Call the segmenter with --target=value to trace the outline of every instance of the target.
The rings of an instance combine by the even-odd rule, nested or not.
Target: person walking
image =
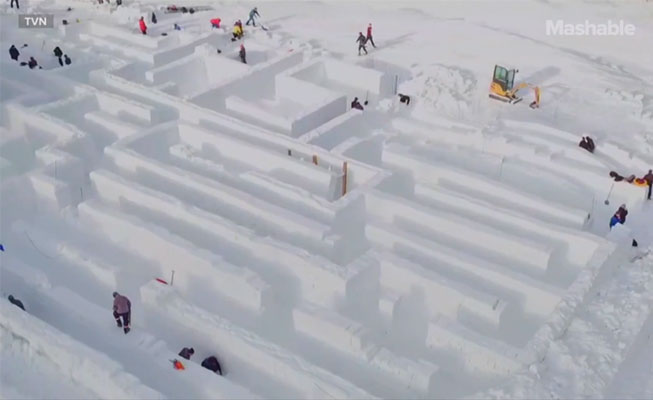
[[[113,292],[113,315],[115,319],[117,326],[123,328],[125,335],[130,331],[130,325],[131,303],[129,299],[125,296],[121,295],[117,292]]]
[[[180,352],[178,355],[183,358],[190,360],[191,357],[194,353],[195,352],[193,348],[184,347]]]
[[[376,48],[375,44],[373,40],[372,31],[372,25],[370,22],[367,28],[366,42],[370,42],[374,48]]]
[[[365,51],[365,54],[369,54],[368,53],[365,46],[367,40],[365,36],[361,33],[363,32],[359,32],[359,35],[356,41],[359,44],[358,49],[358,53],[359,57],[361,54],[361,50]]]
[[[10,5],[12,9],[15,2],[16,6],[17,9],[21,8],[19,6],[19,1],[17,0],[11,0]]]
[[[147,27],[143,16],[141,16],[139,22],[139,26],[140,30],[144,36],[145,35],[147,34]]]

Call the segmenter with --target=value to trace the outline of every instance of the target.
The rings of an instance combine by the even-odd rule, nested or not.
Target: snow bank
[[[293,310],[294,325],[296,330],[323,343],[328,346],[347,353],[355,357],[362,364],[363,368],[368,368],[377,372],[376,377],[384,382],[388,380],[395,381],[403,387],[425,394],[429,392],[431,382],[438,370],[437,366],[424,361],[414,361],[392,353],[386,349],[370,343],[365,339],[366,330],[363,326],[344,317],[332,311],[309,304],[303,304]]]
[[[261,374],[294,389],[301,398],[323,398],[325,394],[332,398],[372,397],[360,389],[332,374],[315,366],[250,332],[233,325],[229,322],[183,301],[171,287],[154,283],[141,287],[141,296],[144,306],[149,312],[161,314],[171,323],[183,325],[203,336],[213,344],[217,354],[234,364],[239,363],[247,368],[255,369]]]
[[[167,277],[169,271],[176,270],[175,283],[185,291],[192,291],[198,281],[213,288],[219,294],[227,297],[246,310],[257,313],[261,310],[263,299],[270,287],[250,270],[233,266],[215,255],[197,248],[182,238],[172,234],[156,225],[112,211],[94,202],[87,201],[78,206],[80,220],[101,230],[113,242],[159,264]]]
[[[450,189],[490,200],[505,207],[513,208],[547,221],[553,221],[557,223],[575,228],[584,228],[589,215],[583,211],[559,205],[553,205],[539,198],[522,193],[518,188],[507,186],[498,182],[475,176],[469,173],[435,164],[432,160],[426,160],[416,156],[402,146],[392,145],[386,147],[383,152],[383,163],[399,170],[410,170],[417,180],[441,185]]]
[[[421,290],[425,298],[427,306],[433,316],[443,314],[455,319],[461,316],[466,316],[481,319],[486,325],[498,328],[501,322],[501,316],[506,307],[506,302],[477,288],[466,286],[446,278],[434,271],[425,268],[419,265],[400,258],[390,253],[382,253],[380,257],[380,284],[401,293],[406,293],[416,289]]]
[[[530,240],[548,244],[557,248],[556,252],[562,253],[570,265],[580,268],[585,266],[589,261],[600,244],[594,236],[581,232],[572,231],[562,227],[557,227],[534,220],[530,215],[517,211],[506,210],[483,200],[450,191],[444,188],[435,188],[425,184],[416,184],[414,189],[416,198],[422,202],[439,207],[447,211],[454,211],[459,214],[483,223],[492,225]]]
[[[375,191],[366,195],[366,205],[369,212],[384,221],[389,223],[403,220],[427,228],[426,234],[442,243],[461,248],[470,253],[485,256],[497,256],[504,261],[511,262],[520,267],[524,266],[536,273],[542,274],[548,269],[551,249],[547,246],[486,227],[467,219],[460,218],[434,210],[424,208],[405,199]]]
[[[494,264],[483,259],[464,254],[394,226],[390,226],[377,223],[371,223],[366,226],[366,234],[369,239],[383,248],[392,249],[401,253],[409,253],[411,257],[423,259],[423,264],[446,276],[454,276],[467,282],[471,285],[477,285],[492,293],[497,293],[510,304],[521,306],[526,313],[542,316],[548,316],[559,302],[561,295],[560,290],[507,269],[503,265]]]
[[[32,350],[41,354],[60,367],[61,372],[69,375],[69,379],[83,386],[101,398],[148,399],[163,399],[163,395],[144,385],[134,376],[124,371],[123,367],[106,356],[71,338],[67,335],[36,319],[6,301],[1,301],[0,306],[0,327],[9,332],[18,340],[24,341]]]
[[[231,220],[235,220],[247,225],[262,226],[266,230],[277,233],[295,242],[299,242],[327,256],[334,256],[334,250],[345,245],[340,237],[331,234],[328,227],[269,204],[257,198],[210,179],[136,155],[133,151],[122,151],[118,149],[108,148],[104,151],[116,165],[133,173],[145,171],[156,176],[161,177],[178,188],[187,188],[185,198],[192,196],[195,201],[206,210],[214,210],[214,214],[229,215]],[[123,184],[121,188],[116,187],[101,191],[101,195],[109,196],[116,202],[121,195],[132,200],[139,197],[128,195],[134,188],[126,188]],[[96,175],[96,179],[100,179],[100,175]],[[108,183],[105,178],[102,183]],[[250,221],[256,221],[255,225]]]
[[[429,323],[426,345],[429,349],[452,352],[462,359],[466,369],[472,372],[478,372],[494,374],[512,374],[522,369],[524,365],[524,357],[520,349],[478,334],[448,318],[441,316]]]

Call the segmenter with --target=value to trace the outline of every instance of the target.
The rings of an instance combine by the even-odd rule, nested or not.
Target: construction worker
[[[20,54],[20,53],[16,47],[12,44],[9,50],[9,53],[12,60],[17,61]]]
[[[364,110],[363,106],[359,102],[357,97],[355,97],[351,104],[351,108],[353,109]]]
[[[243,43],[242,45],[241,43],[240,47],[239,54],[241,61],[245,64],[247,64],[246,59],[246,51]]]
[[[256,27],[255,20],[256,17],[260,17],[260,15],[257,10],[257,7],[254,7],[250,12],[248,22],[247,20],[246,25],[249,25],[251,21],[253,23],[251,24],[255,27]]]
[[[190,360],[191,356],[194,354],[194,350],[191,346],[191,348],[184,347],[180,352],[178,355],[188,360]]]
[[[535,108],[539,108],[540,102],[540,88],[537,86],[533,87],[535,99],[532,103],[531,102],[529,106],[534,109]]]
[[[205,359],[201,364],[201,366],[210,370],[220,375],[222,375],[221,367],[216,357],[214,356],[210,356]]]
[[[14,3],[16,4],[16,8],[19,9],[19,4],[18,0],[11,0],[10,3],[11,8],[13,8]]]
[[[131,303],[129,299],[125,296],[120,295],[118,292],[113,292],[113,315],[115,319],[116,323],[118,327],[123,327],[124,333],[127,334],[130,330],[130,325]]]
[[[242,38],[243,34],[243,31],[241,23],[240,25],[238,20],[234,25],[233,32],[233,36],[232,41]]]
[[[646,182],[648,186],[648,190],[647,199],[651,200],[653,185],[653,170],[649,169],[648,173],[642,178],[646,181]]]
[[[212,28],[220,28],[221,19],[219,18],[214,18],[210,20],[210,21]]]
[[[370,42],[374,48],[376,48],[375,44],[373,40],[372,31],[372,25],[373,24],[369,23],[367,30],[366,42]]]
[[[147,34],[147,27],[143,16],[141,16],[139,22],[139,26],[140,30],[144,36],[145,35]]]
[[[359,57],[361,54],[361,50],[365,51],[365,54],[369,54],[368,53],[365,46],[367,40],[365,36],[361,33],[363,32],[359,32],[359,35],[356,41],[359,44],[358,49],[358,53]]]
[[[23,304],[20,300],[16,299],[15,299],[13,295],[9,295],[8,298],[9,302],[25,311],[24,305]]]

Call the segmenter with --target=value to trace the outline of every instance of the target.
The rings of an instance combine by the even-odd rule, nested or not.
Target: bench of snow
[[[416,390],[423,393],[428,393],[432,377],[438,371],[438,367],[427,362],[410,360],[392,353],[386,349],[366,342],[365,337],[366,329],[360,324],[352,321],[330,310],[310,304],[304,303],[296,307],[293,311],[294,326],[297,331],[338,350],[353,356],[361,362],[363,366],[377,372],[377,378],[385,382],[390,379],[412,390]]]
[[[426,300],[426,305],[434,316],[438,314],[445,314],[452,318],[457,318],[460,312],[482,319],[488,325],[498,328],[501,322],[501,316],[506,306],[506,302],[484,292],[461,284],[444,277],[436,272],[404,259],[399,258],[391,253],[383,253],[380,257],[380,263],[381,273],[380,277],[381,285],[402,293],[407,293],[415,288],[421,288]]]
[[[522,239],[482,225],[474,221],[431,209],[427,209],[404,198],[398,197],[375,190],[366,196],[366,210],[387,223],[396,223],[401,220],[426,228],[431,237],[441,242],[451,242],[453,246],[462,248],[467,252],[489,255],[497,255],[503,260],[510,260],[520,267],[525,266],[537,273],[543,274],[548,268],[551,249],[535,242],[529,242]]]
[[[144,221],[109,209],[92,200],[79,205],[78,209],[80,221],[87,223],[103,232],[109,240],[146,258],[158,263],[166,274],[171,270],[176,270],[175,285],[187,291],[193,291],[193,282],[199,280],[211,287],[218,293],[230,299],[245,309],[258,313],[261,309],[266,293],[270,288],[258,275],[248,269],[235,267],[214,254],[197,248],[182,238],[172,234],[159,226]]]
[[[428,260],[422,264],[446,276],[451,276],[463,281],[470,285],[476,285],[491,293],[496,293],[510,305],[520,304],[525,312],[541,316],[548,316],[560,301],[561,297],[560,290],[532,279],[525,275],[516,273],[501,266],[460,252],[393,226],[384,225],[380,223],[369,223],[366,228],[367,237],[373,242],[383,248]]]
[[[302,162],[279,152],[246,142],[235,137],[216,132],[209,132],[202,128],[183,124],[179,124],[179,133],[181,141],[195,149],[201,150],[208,145],[218,152],[222,158],[233,160],[252,169],[278,176],[283,176],[283,180],[289,180],[318,195],[330,199],[333,194],[332,188],[336,186],[336,180],[340,179],[340,175],[316,166],[309,162]]]
[[[504,343],[479,334],[448,318],[441,316],[429,323],[426,341],[427,348],[453,353],[462,358],[465,366],[470,372],[479,371],[485,373],[509,375],[523,368],[520,350]]]
[[[587,220],[587,212],[557,204],[553,205],[543,200],[521,192],[518,188],[508,186],[499,182],[451,168],[436,165],[431,161],[417,157],[408,149],[402,146],[392,146],[386,146],[383,152],[383,161],[385,165],[401,170],[409,170],[414,176],[416,180],[432,184],[437,184],[469,194],[473,194],[480,198],[491,200],[505,208],[515,209],[531,215],[535,215],[548,222],[554,221],[558,223],[576,228],[583,228]]]
[[[73,339],[67,335],[3,300],[0,304],[0,327],[15,338],[22,340],[29,349],[42,355],[59,367],[62,374],[69,374],[69,379],[83,386],[100,398],[145,399],[160,399],[165,398],[162,394],[143,384],[134,376],[124,370],[123,366],[117,363],[105,355]]]
[[[308,362],[280,347],[271,343],[251,332],[234,325],[228,321],[186,302],[170,287],[154,282],[141,287],[141,297],[144,307],[150,312],[159,314],[173,324],[185,326],[203,336],[213,344],[216,352],[233,364],[240,364],[252,369],[284,385],[290,386],[304,398],[324,398],[325,394],[334,398],[370,398],[371,396],[352,384]]]
[[[215,214],[229,215],[229,219],[247,226],[252,226],[260,230],[270,232],[307,247],[327,256],[333,256],[336,250],[344,245],[343,239],[337,235],[331,234],[329,227],[285,209],[281,208],[229,186],[197,174],[147,158],[132,151],[113,148],[107,148],[104,153],[111,158],[117,166],[132,173],[146,172],[162,178],[178,189],[184,189],[186,198],[193,198],[193,202],[208,210],[215,210]],[[129,195],[137,184],[128,185],[125,181],[118,187],[120,178],[114,174],[104,171],[95,173],[96,188],[103,189],[97,183],[112,186],[100,191],[101,195],[117,200],[121,196],[128,198],[137,197]]]

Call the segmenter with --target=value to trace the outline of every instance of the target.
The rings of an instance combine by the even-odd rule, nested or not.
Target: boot
[[[124,333],[127,334],[130,330],[130,328],[128,327],[124,327]]]
[[[121,328],[123,326],[121,321],[120,319],[116,319],[117,327]]]

